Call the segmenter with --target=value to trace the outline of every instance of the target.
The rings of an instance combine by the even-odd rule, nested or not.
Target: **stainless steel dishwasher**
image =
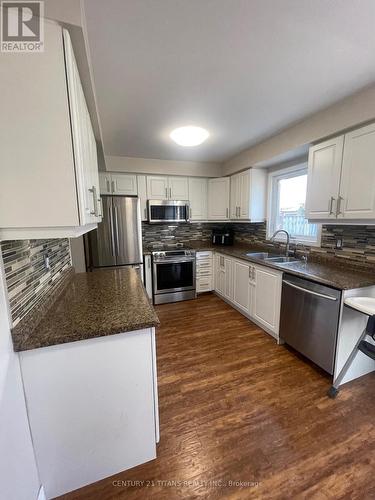
[[[341,291],[327,286],[322,285],[288,274],[283,274],[282,291],[280,325],[280,337],[288,344],[329,373],[333,375],[335,353],[339,319],[341,296]]]

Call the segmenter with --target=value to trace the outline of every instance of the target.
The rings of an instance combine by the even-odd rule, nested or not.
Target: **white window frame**
[[[276,184],[280,179],[285,179],[296,176],[298,174],[307,174],[308,167],[307,162],[274,171],[269,173],[268,178],[268,193],[267,216],[267,227],[266,234],[267,240],[270,240],[275,231],[274,220],[273,214],[275,213],[277,200],[275,195],[277,191]],[[321,239],[322,225],[318,224],[317,240],[313,240],[307,237],[300,237],[290,236],[290,242],[295,244],[299,243],[308,246],[321,247]],[[282,234],[276,236],[274,241],[285,243],[286,237]]]

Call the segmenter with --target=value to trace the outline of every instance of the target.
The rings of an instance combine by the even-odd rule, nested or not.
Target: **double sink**
[[[249,257],[256,260],[277,264],[278,263],[289,263],[298,261],[300,259],[298,259],[294,257],[289,257],[280,255],[270,254],[267,252],[250,252],[245,255]]]

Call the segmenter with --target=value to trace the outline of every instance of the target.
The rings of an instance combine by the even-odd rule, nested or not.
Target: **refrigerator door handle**
[[[113,209],[112,202],[109,206],[109,221],[111,237],[111,252],[112,256],[115,256],[115,240],[114,236],[113,217]]]
[[[118,212],[116,204],[114,207],[115,219],[115,225],[116,243],[116,255],[118,256],[120,255],[119,240],[119,233],[118,216]]]

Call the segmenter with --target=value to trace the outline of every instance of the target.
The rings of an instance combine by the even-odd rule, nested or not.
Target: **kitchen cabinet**
[[[20,352],[20,362],[34,449],[41,481],[44,487],[47,498],[53,498],[156,458],[156,444],[159,439],[158,401],[156,371],[155,328],[146,329]]]
[[[221,177],[221,178],[208,179],[208,220],[229,220],[229,210],[230,188],[230,177]]]
[[[197,293],[207,292],[212,291],[213,287],[213,256],[211,251],[196,252],[196,283]]]
[[[208,181],[206,178],[192,178],[194,177],[188,179],[188,184],[190,207],[190,220],[207,220],[208,215],[207,212],[208,183]]]
[[[360,219],[375,220],[375,123],[345,134],[345,138],[343,158],[340,188],[340,203],[337,213],[339,219]]]
[[[266,203],[267,181],[267,172],[263,169],[250,169],[230,177],[230,218],[236,220],[246,220],[254,222],[263,222],[266,217]]]
[[[137,176],[132,174],[104,172],[100,172],[100,193],[106,195],[111,195],[111,194],[127,196],[138,196]]]
[[[255,265],[254,267],[255,273],[255,277],[253,281],[253,301],[251,313],[251,317],[259,324],[268,331],[278,337],[279,329],[282,280],[282,272],[277,271],[267,267]]]
[[[352,221],[375,220],[375,214],[375,124],[371,124],[311,147],[309,151],[308,176],[306,203],[306,215],[308,219],[327,221],[331,220]]]
[[[147,208],[147,189],[146,176],[144,175],[137,175],[137,182],[138,196],[140,200],[141,220],[143,221],[147,221],[148,219]]]
[[[251,303],[250,300],[251,288],[249,284],[250,276],[250,265],[244,261],[234,260],[233,263],[233,302],[237,307],[245,312],[245,313],[250,314],[250,307]]]
[[[17,239],[67,237],[75,237],[95,228],[102,217],[97,160],[96,143],[68,31],[54,23],[46,20],[44,24],[45,30],[45,50],[38,58],[32,53],[25,53],[20,57],[12,57],[4,53],[0,54],[0,64],[2,68],[3,90],[0,97],[2,115],[8,117],[0,123],[2,142],[0,154],[1,172],[0,195],[0,239]],[[30,84],[31,73],[34,79]]]
[[[309,152],[308,167],[308,176],[306,200],[306,215],[308,219],[325,219],[336,218],[336,212],[339,189],[341,170],[344,140],[344,136],[340,136],[316,145],[310,148]]]
[[[189,200],[188,182],[188,178],[176,176],[171,177],[163,176],[147,176],[147,191],[148,199],[163,200],[167,199],[174,200]]]
[[[221,295],[224,295],[225,285],[225,265],[224,256],[219,254],[215,254],[214,279],[214,290]]]

